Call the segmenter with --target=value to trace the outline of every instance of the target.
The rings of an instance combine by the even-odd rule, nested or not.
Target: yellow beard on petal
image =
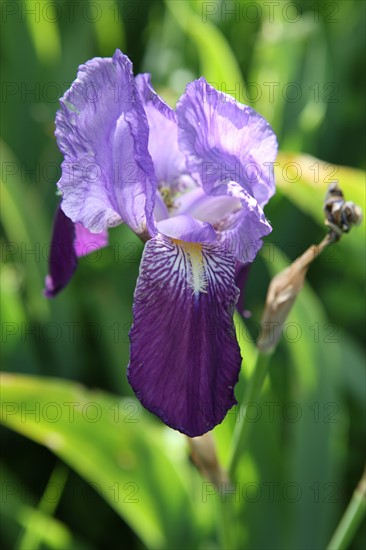
[[[201,243],[188,242],[176,239],[172,239],[173,242],[183,250],[187,257],[189,266],[189,283],[195,295],[207,292],[207,279]]]

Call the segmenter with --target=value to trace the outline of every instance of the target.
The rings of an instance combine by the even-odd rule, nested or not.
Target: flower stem
[[[339,523],[327,547],[327,550],[342,550],[347,549],[357,529],[361,523],[366,513],[366,467],[364,473],[354,492],[352,498]]]
[[[238,462],[245,451],[248,443],[248,439],[252,423],[247,421],[246,409],[249,403],[256,401],[258,398],[268,371],[268,367],[271,353],[264,352],[259,350],[255,367],[252,377],[248,383],[243,399],[243,403],[240,418],[234,430],[231,456],[229,464],[229,479],[234,479]]]
[[[218,529],[220,550],[234,550],[237,548],[234,529],[235,525],[235,514],[234,503],[232,494],[226,495],[220,491],[220,495],[217,496],[220,498],[220,503],[218,503]]]

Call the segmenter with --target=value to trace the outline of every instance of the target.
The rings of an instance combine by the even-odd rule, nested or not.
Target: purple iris
[[[56,117],[56,136],[63,155],[62,174],[58,186],[62,193],[62,203],[56,217],[51,254],[50,273],[46,280],[46,296],[53,296],[66,285],[76,267],[77,257],[106,244],[106,229],[124,222],[146,242],[134,297],[133,324],[130,334],[131,350],[128,379],[141,403],[170,426],[192,437],[205,433],[221,422],[230,408],[235,404],[234,388],[239,376],[241,358],[232,319],[239,292],[235,284],[235,270],[253,260],[262,244],[261,238],[272,230],[261,209],[274,193],[273,164],[277,151],[276,138],[269,124],[254,110],[217,91],[202,78],[189,83],[174,112],[154,91],[146,74],[133,77],[131,61],[118,50],[112,58],[95,58],[79,68],[77,79],[61,100],[61,108]]]

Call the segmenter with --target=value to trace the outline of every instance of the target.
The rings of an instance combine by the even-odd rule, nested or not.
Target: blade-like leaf
[[[230,90],[236,89],[244,90],[244,85],[243,78],[235,57],[228,43],[220,30],[209,21],[206,21],[193,10],[188,2],[172,2],[168,0],[164,3],[172,15],[183,30],[186,35],[191,38],[197,49],[199,56],[202,75],[213,85],[220,88],[224,85],[226,93],[231,93]]]
[[[96,487],[100,493],[131,527],[148,548],[176,547],[184,541],[189,548],[196,545],[196,526],[187,490],[186,464],[183,438],[150,419],[136,400],[120,400],[116,397],[97,391],[89,391],[77,384],[59,379],[46,379],[17,375],[2,375],[2,420],[7,426],[49,448],[90,483]]]

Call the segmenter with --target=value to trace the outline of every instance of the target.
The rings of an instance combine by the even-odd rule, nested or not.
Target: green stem
[[[68,470],[62,463],[57,463],[50,477],[49,481],[38,505],[38,510],[47,516],[53,516],[61,498],[68,476]],[[24,532],[20,537],[17,544],[17,550],[23,550],[31,548],[35,550],[39,548],[42,542],[42,531],[38,524],[39,520],[36,512],[37,510],[34,510],[33,517],[29,522]],[[56,494],[55,498],[50,499],[50,496],[47,492],[50,487],[56,487]]]
[[[235,522],[234,495],[231,493],[227,495],[222,487],[220,493],[217,497],[221,501],[217,503],[218,521],[218,530],[221,550],[234,550],[237,548],[236,544]]]
[[[343,550],[348,547],[364,517],[366,512],[366,468],[362,478],[353,494],[352,498],[339,523],[327,547],[327,550]]]
[[[249,403],[257,401],[268,371],[268,367],[271,354],[260,351],[259,350],[254,371],[252,377],[247,386],[243,399],[243,404],[241,408],[241,412],[239,421],[236,426],[233,434],[232,451],[231,458],[229,464],[229,476],[231,480],[235,478],[236,468],[241,457],[245,452],[252,423],[247,421],[246,408]]]

